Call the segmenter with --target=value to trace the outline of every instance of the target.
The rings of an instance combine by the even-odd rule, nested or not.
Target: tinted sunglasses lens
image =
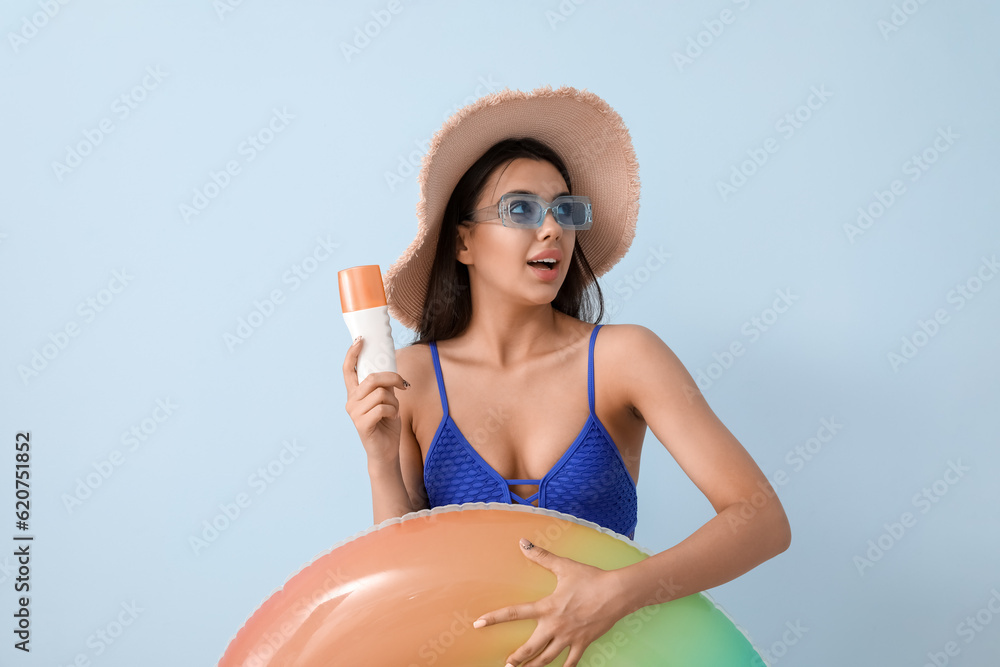
[[[565,202],[558,205],[555,209],[555,214],[558,222],[563,225],[567,226],[580,227],[585,225],[587,221],[587,204],[583,202]]]
[[[508,211],[510,221],[517,225],[532,226],[536,226],[541,217],[541,212],[542,208],[538,202],[527,199],[516,199],[510,201]]]

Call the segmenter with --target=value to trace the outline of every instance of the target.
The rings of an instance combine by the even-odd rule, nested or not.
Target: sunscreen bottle
[[[396,372],[395,352],[388,312],[386,297],[379,265],[363,265],[338,271],[339,289],[343,316],[352,338],[363,336],[364,340],[356,367],[359,384],[369,373],[387,371]]]

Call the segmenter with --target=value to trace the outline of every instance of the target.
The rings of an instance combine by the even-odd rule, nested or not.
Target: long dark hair
[[[568,172],[561,158],[548,146],[532,138],[505,139],[490,148],[467,170],[454,189],[444,212],[417,337],[413,344],[449,339],[461,334],[469,324],[472,312],[469,268],[456,259],[457,229],[465,214],[472,210],[481,195],[490,174],[500,165],[521,158],[550,162],[560,173],[571,193],[572,186]],[[552,304],[553,309],[584,321],[597,324],[604,316],[603,294],[592,270],[579,244],[575,243],[567,275]]]

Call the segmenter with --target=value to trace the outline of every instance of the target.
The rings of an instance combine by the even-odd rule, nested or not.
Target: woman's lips
[[[534,265],[530,264],[527,265],[540,280],[550,282],[558,278],[559,272],[558,268],[559,264],[558,262],[553,264],[553,268],[549,269],[538,268]]]

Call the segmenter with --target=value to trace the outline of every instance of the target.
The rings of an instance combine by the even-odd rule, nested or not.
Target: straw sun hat
[[[433,136],[418,176],[420,199],[417,205],[418,230],[415,239],[383,276],[390,315],[409,329],[418,330],[446,204],[464,173],[493,145],[505,139],[530,137],[546,144],[565,162],[573,194],[587,196],[592,200],[594,225],[576,238],[596,277],[603,275],[625,255],[635,235],[640,186],[636,156],[627,127],[618,113],[594,93],[565,86],[554,90],[549,85],[528,92],[506,89],[494,92],[456,111]]]

